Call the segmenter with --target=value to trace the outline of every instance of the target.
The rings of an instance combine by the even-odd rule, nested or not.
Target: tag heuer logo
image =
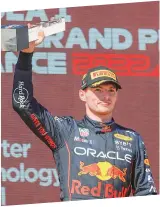
[[[89,130],[85,128],[79,128],[80,136],[85,137],[89,136]]]

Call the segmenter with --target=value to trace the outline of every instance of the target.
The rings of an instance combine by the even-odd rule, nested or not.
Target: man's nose
[[[111,96],[109,92],[108,91],[104,91],[103,94],[103,98],[107,100],[109,100]]]

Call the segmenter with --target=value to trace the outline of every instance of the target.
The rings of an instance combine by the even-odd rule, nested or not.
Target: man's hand
[[[44,32],[43,31],[39,31],[38,35],[38,39],[35,41],[30,42],[29,44],[29,48],[23,49],[22,52],[26,53],[30,53],[34,52],[36,46],[40,44],[44,39],[45,35],[44,37]],[[28,24],[28,28],[31,28],[33,26],[30,24]]]

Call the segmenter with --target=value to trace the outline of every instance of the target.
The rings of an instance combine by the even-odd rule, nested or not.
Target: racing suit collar
[[[90,119],[86,114],[84,117],[84,120],[87,125],[88,126],[93,129],[94,129],[96,133],[102,133],[111,132],[115,127],[115,122],[113,118],[112,119],[110,122],[106,122],[102,123],[104,122],[100,122]]]

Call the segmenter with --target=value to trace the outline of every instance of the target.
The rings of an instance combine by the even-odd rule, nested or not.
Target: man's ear
[[[79,98],[84,102],[86,102],[86,94],[85,90],[80,89],[79,92]]]
[[[119,92],[118,94],[119,91],[117,89],[116,101],[118,100],[118,96]]]

